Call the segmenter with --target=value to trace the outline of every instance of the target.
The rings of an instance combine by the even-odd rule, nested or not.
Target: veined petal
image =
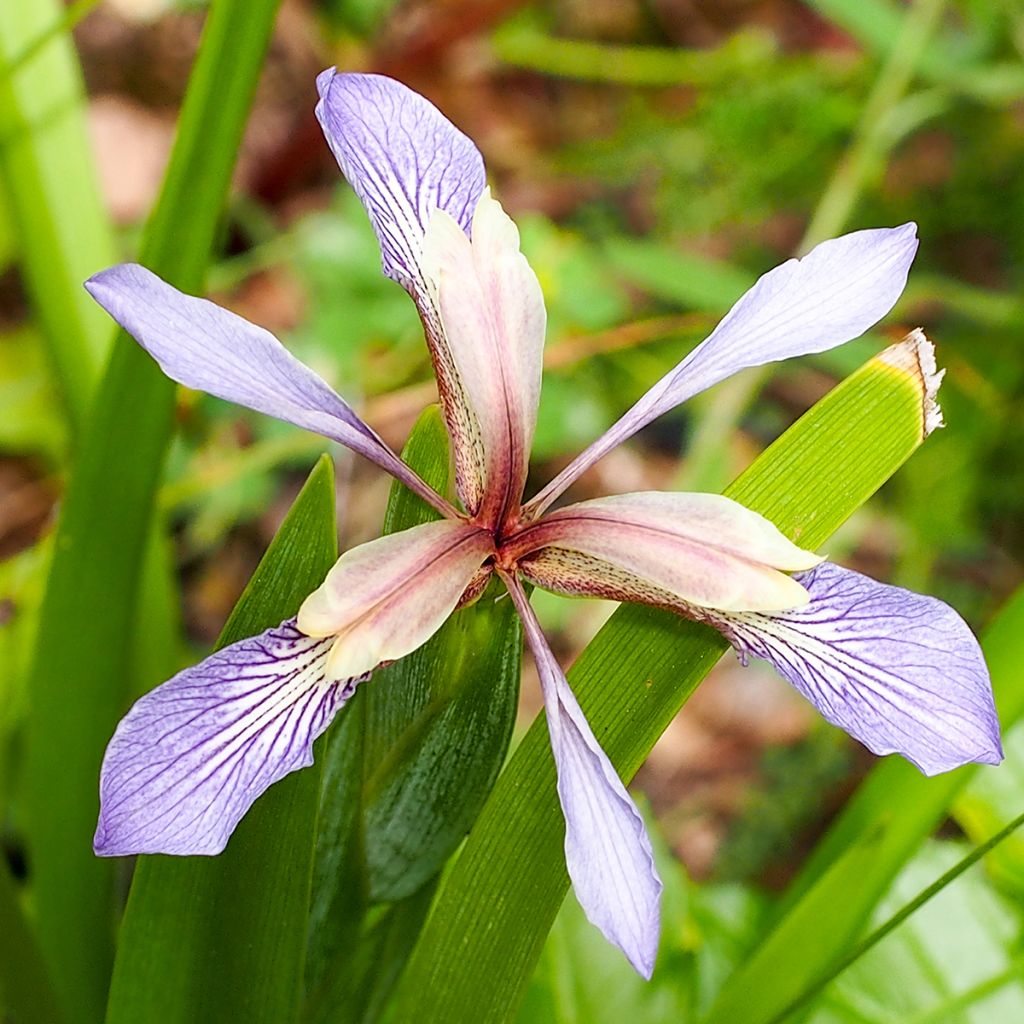
[[[339,166],[366,209],[381,246],[383,271],[417,297],[424,287],[421,265],[424,233],[435,210],[442,209],[468,232],[475,207],[486,183],[483,161],[475,145],[426,99],[395,80],[376,74],[339,73],[332,67],[319,75],[316,114]]]
[[[455,511],[408,467],[390,449],[319,376],[289,353],[272,334],[207,300],[184,294],[145,268],[135,264],[119,264],[97,274],[84,284],[94,299],[153,356],[167,376],[177,382],[280,419],[342,443],[382,467],[446,515]]]
[[[808,603],[805,588],[781,570],[805,570],[819,563],[821,558],[794,545],[769,520],[723,496],[711,494],[644,492],[585,501],[548,514],[511,541],[516,553],[522,551],[521,571],[545,589],[676,607],[687,614],[692,607],[735,610],[780,610]]]
[[[142,853],[217,854],[224,848],[234,828],[252,804],[270,785],[290,772],[312,764],[312,745],[364,677],[328,682],[323,674],[331,641],[306,637],[290,619],[274,629],[224,648],[196,666],[182,672],[138,700],[118,726],[104,756],[100,786],[101,810],[94,841],[95,852],[103,857]]]
[[[660,902],[662,887],[643,820],[607,756],[601,748],[546,641],[522,587],[514,577],[504,577],[518,611],[540,675],[557,775],[557,788],[566,823],[565,853],[568,872],[577,898],[590,921],[621,950],[640,974],[649,979],[653,971],[660,933]]]
[[[458,400],[470,408],[473,435],[454,447],[460,480],[470,475],[478,479],[479,504],[466,507],[482,525],[495,528],[517,512],[527,473],[540,393],[546,314],[539,282],[520,251],[517,227],[485,189],[477,205],[472,224],[472,242],[457,222],[439,209],[427,230],[424,263],[426,275],[432,288],[459,389]]]
[[[779,614],[736,613],[718,616],[715,622],[742,654],[753,654],[768,661],[830,720],[877,754],[900,753],[930,776],[970,762],[997,764],[1003,757],[990,680],[978,643],[962,618],[948,604],[886,584],[826,562],[799,578],[812,597],[808,606]]]
[[[329,572],[323,584],[304,601],[297,619],[299,630],[314,637],[334,637],[326,671],[329,680],[359,675],[386,661],[393,661],[418,648],[443,624],[494,548],[490,533],[466,523],[440,520],[383,537],[347,551]]]
[[[857,231],[819,244],[801,259],[792,259],[763,275],[735,304],[713,333],[662,379],[617,422],[528,503],[529,512],[537,516],[598,459],[660,415],[742,369],[832,348],[860,336],[889,312],[905,287],[907,275],[917,250],[916,224],[908,223],[896,228]]]

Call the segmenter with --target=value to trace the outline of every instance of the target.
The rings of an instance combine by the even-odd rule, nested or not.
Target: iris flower
[[[977,643],[961,617],[939,601],[881,584],[801,550],[763,517],[720,495],[644,492],[550,507],[589,466],[658,416],[743,368],[828,349],[860,335],[889,312],[903,289],[917,246],[915,225],[860,231],[829,241],[761,276],[709,336],[534,498],[522,503],[540,392],[545,310],[539,282],[520,251],[518,230],[487,190],[483,162],[475,146],[425,99],[392,79],[330,70],[319,76],[317,115],[336,160],[364,205],[379,240],[384,273],[407,290],[421,315],[454,457],[458,508],[423,482],[321,378],[289,354],[270,333],[207,301],[181,293],[139,265],[116,265],[89,280],[88,291],[178,382],[322,434],[378,464],[435,508],[442,518],[346,551],[292,620],[219,651],[141,698],[120,723],[104,756],[95,851],[104,856],[144,853],[217,854],[254,800],[274,781],[312,762],[312,743],[373,670],[415,650],[497,573],[516,607],[540,674],[566,829],[565,858],[577,897],[590,919],[645,977],[652,972],[658,941],[661,885],[641,816],[589,727],[530,605],[523,581],[555,592],[646,603],[719,627],[741,655],[765,658],[830,720],[880,755],[897,751],[930,775],[970,761],[997,763],[1002,755],[989,678]],[[918,331],[911,342],[927,371],[928,430],[939,421],[931,347]]]

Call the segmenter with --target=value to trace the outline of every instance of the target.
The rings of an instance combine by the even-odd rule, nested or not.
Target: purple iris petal
[[[289,353],[271,333],[208,301],[182,293],[145,268],[135,264],[119,264],[95,275],[84,285],[96,301],[156,359],[164,373],[177,382],[289,422],[342,443],[382,467],[444,513],[451,510],[319,376]]]
[[[995,764],[1002,760],[999,727],[988,673],[977,641],[961,617],[944,602],[887,585],[827,562],[796,577],[811,594],[811,602],[804,607],[780,613],[716,613],[717,623],[740,651],[766,659],[820,710],[825,719],[840,727],[877,754],[900,753],[930,776],[972,762]]]
[[[227,647],[140,698],[120,723],[106,751],[100,785],[101,811],[93,845],[97,855],[112,856],[141,853],[216,854],[224,848],[234,828],[252,804],[275,780],[312,763],[312,745],[364,677],[332,684],[324,681],[324,664],[334,638],[314,639],[299,632],[291,619],[280,626]]]
[[[602,750],[547,643],[519,581],[505,577],[508,588],[522,620],[542,684],[549,731],[557,772],[557,786],[566,824],[565,852],[567,869],[577,898],[588,918],[613,944],[619,947],[639,973],[649,979],[654,969],[660,930],[660,903],[662,888],[643,820],[606,754]]]
[[[453,125],[430,102],[401,83],[375,74],[337,73],[333,67],[318,75],[317,84],[320,100],[315,111],[340,168],[365,206],[380,243],[384,274],[398,281],[418,299],[423,287],[421,266],[423,235],[435,209],[444,210],[468,232],[475,207],[486,183],[483,161],[473,142]]]
[[[740,370],[801,355],[827,350],[860,336],[890,311],[902,292],[917,249],[916,224],[909,223],[893,229],[862,230],[821,243],[800,260],[792,259],[763,275],[734,305],[712,334],[659,381],[624,416],[571,463],[527,505],[534,515],[544,510],[592,464],[657,417]]]

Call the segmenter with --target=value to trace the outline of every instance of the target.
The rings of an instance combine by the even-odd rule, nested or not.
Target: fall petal
[[[909,223],[893,229],[876,229],[854,232],[819,244],[801,259],[792,259],[765,274],[739,299],[712,334],[645,394],[621,419],[591,445],[528,504],[534,514],[541,512],[594,462],[657,417],[742,369],[832,348],[860,336],[889,312],[902,292],[917,249],[916,224]]]
[[[386,661],[392,661],[418,648],[444,623],[494,547],[489,533],[462,521],[434,521],[374,540],[347,551],[330,570],[323,584],[304,601],[297,619],[300,630],[312,636],[334,638],[326,670],[329,679],[359,675]]]
[[[463,476],[471,474],[480,480],[478,505],[467,507],[482,525],[499,526],[509,512],[517,512],[527,472],[539,400],[546,316],[540,285],[519,248],[519,232],[513,223],[486,189],[475,210],[471,241],[458,223],[442,211],[435,213],[426,234],[425,271],[433,292],[460,393],[459,400],[471,410],[474,434],[454,450]]]
[[[338,73],[333,67],[321,73],[316,81],[320,99],[315,112],[340,168],[365,207],[380,243],[384,274],[396,280],[415,296],[423,289],[421,265],[424,233],[435,210],[444,210],[467,232],[478,200],[486,184],[483,161],[473,142],[422,96],[393,79],[374,74]]]
[[[635,969],[647,979],[652,975],[659,940],[661,884],[654,863],[652,850],[642,818],[614,768],[597,741],[541,631],[523,590],[514,578],[505,579],[522,620],[527,638],[534,655],[543,688],[549,733],[557,771],[557,787],[566,822],[565,854],[568,872],[577,898],[590,921],[616,946],[621,949]]]
[[[809,596],[800,584],[781,570],[806,569],[819,563],[821,558],[794,545],[769,520],[723,496],[711,494],[640,492],[578,503],[551,513],[524,531],[515,542],[524,553],[520,566],[529,579],[551,590],[673,606],[736,610],[778,610],[806,604]]]
[[[292,771],[312,764],[312,745],[363,678],[327,682],[323,673],[331,642],[302,635],[291,620],[260,635],[229,646],[141,697],[119,724],[105,754],[100,781],[101,810],[93,847],[101,857],[143,853],[218,854],[249,807],[270,785]]]
[[[877,754],[900,753],[930,776],[970,762],[996,764],[1002,760],[999,727],[988,673],[978,643],[962,618],[944,602],[887,585],[826,562],[799,578],[812,597],[805,607],[773,615],[746,613],[722,615],[716,623],[741,653],[765,658],[827,718]]]
[[[289,353],[272,334],[209,301],[182,293],[145,268],[135,264],[120,264],[95,275],[84,285],[96,301],[153,356],[167,376],[181,384],[261,412],[338,441],[376,463],[442,511],[451,509],[423,483],[319,376]]]

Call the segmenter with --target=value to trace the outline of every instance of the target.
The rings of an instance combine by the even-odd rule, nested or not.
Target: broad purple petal
[[[917,250],[916,224],[908,223],[896,228],[858,231],[821,243],[800,260],[792,259],[763,275],[736,303],[712,334],[645,394],[618,422],[579,456],[529,503],[528,509],[539,514],[591,465],[655,418],[742,369],[832,348],[860,336],[889,312],[905,287],[907,276]]]
[[[289,773],[312,763],[312,745],[364,677],[328,684],[323,671],[332,641],[307,637],[290,620],[262,634],[230,645],[142,697],[119,724],[104,756],[100,786],[101,811],[93,846],[100,856],[157,853],[185,855],[219,853],[250,806],[273,783]]]
[[[400,283],[416,297],[422,289],[422,250],[424,234],[435,209],[446,211],[466,232],[486,182],[483,161],[473,142],[423,97],[397,81],[375,74],[338,73],[333,67],[318,75],[317,86],[320,99],[315,111],[340,168],[365,207],[380,243],[384,273]]]
[[[95,275],[84,285],[97,302],[156,359],[164,373],[177,382],[289,422],[342,443],[376,463],[443,512],[451,512],[450,506],[422,482],[320,377],[289,353],[272,334],[207,300],[182,293],[145,268],[135,264],[120,264]]]
[[[506,578],[536,662],[544,694],[548,725],[557,772],[557,787],[566,823],[565,853],[568,872],[577,898],[590,921],[621,950],[640,974],[649,979],[653,971],[660,933],[660,903],[662,887],[643,820],[615,770],[593,734],[539,626],[525,593],[515,578]]]
[[[715,622],[741,653],[765,658],[821,711],[826,720],[840,727],[877,754],[900,753],[930,776],[970,762],[997,764],[1003,757],[990,680],[979,645],[963,619],[945,603],[876,581],[828,562],[797,577],[812,595],[810,605],[778,614],[725,613]]]

